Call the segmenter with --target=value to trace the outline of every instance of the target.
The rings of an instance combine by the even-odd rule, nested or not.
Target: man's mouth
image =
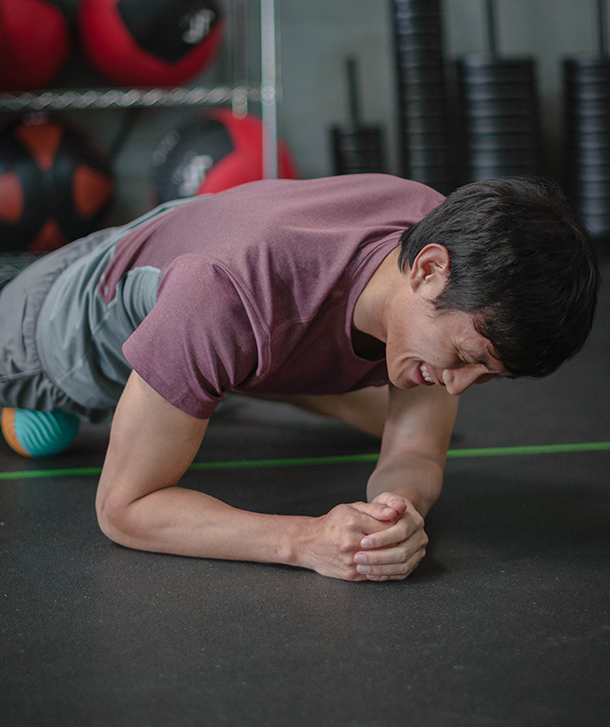
[[[436,383],[430,374],[428,369],[425,363],[421,363],[420,366],[420,371],[425,381],[431,384],[432,384]]]

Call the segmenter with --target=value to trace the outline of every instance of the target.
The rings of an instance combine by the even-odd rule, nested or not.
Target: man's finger
[[[354,508],[367,515],[380,521],[390,521],[395,519],[400,513],[394,508],[382,503],[370,503],[358,502],[353,504]]]
[[[379,548],[384,548],[395,545],[406,540],[419,531],[422,532],[427,540],[423,527],[424,521],[418,513],[407,513],[402,515],[398,521],[390,527],[369,532],[362,540],[360,547],[364,550],[371,550]]]
[[[365,565],[372,566],[403,563],[415,553],[427,545],[428,539],[424,531],[419,531],[406,541],[389,547],[356,552],[354,556],[354,562],[358,565]]]
[[[423,545],[404,562],[376,565],[357,565],[357,572],[371,580],[402,579],[411,573],[418,565],[425,555],[425,548]]]

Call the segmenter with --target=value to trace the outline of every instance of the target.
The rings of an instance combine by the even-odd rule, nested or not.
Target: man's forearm
[[[367,489],[367,499],[370,501],[383,492],[391,492],[401,495],[410,501],[421,515],[425,517],[429,510],[436,501],[441,492],[443,479],[443,468],[435,457],[414,451],[381,459],[377,467],[369,479]]]
[[[269,515],[239,510],[201,492],[174,486],[153,492],[114,512],[110,509],[98,508],[100,524],[104,533],[114,541],[130,548],[188,556],[301,565],[294,545],[296,532],[308,518],[301,517]]]

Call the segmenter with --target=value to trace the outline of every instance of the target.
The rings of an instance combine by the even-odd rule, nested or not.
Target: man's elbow
[[[134,538],[133,525],[129,516],[129,505],[123,502],[119,502],[109,494],[104,495],[98,492],[96,500],[96,511],[98,524],[103,534],[115,543],[128,547],[134,547]]]

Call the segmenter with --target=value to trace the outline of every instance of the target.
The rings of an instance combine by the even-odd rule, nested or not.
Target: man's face
[[[386,334],[386,357],[390,381],[399,388],[411,388],[415,386],[445,386],[449,394],[459,395],[471,385],[484,383],[498,376],[508,376],[509,372],[492,355],[492,348],[488,340],[475,331],[471,315],[457,311],[436,311],[431,303],[432,295],[426,295],[425,286],[420,287],[414,297],[407,298],[405,285],[402,291],[398,290],[389,303]]]

